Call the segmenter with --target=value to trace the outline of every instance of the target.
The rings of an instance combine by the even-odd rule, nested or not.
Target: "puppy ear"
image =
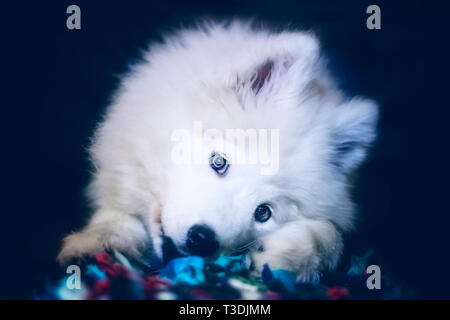
[[[356,98],[345,104],[337,106],[330,115],[334,124],[332,132],[332,142],[333,152],[331,162],[345,174],[356,168],[363,161],[366,156],[368,148],[374,140],[376,136],[376,126],[378,118],[378,107],[373,101]]]
[[[245,97],[252,96],[256,96],[266,100],[276,96],[282,96],[287,97],[300,91],[309,83],[313,76],[314,71],[319,58],[319,49],[318,42],[315,37],[306,33],[297,32],[295,33],[285,33],[271,38],[262,52],[258,52],[257,57],[253,59],[254,63],[238,77],[238,91]]]
[[[274,61],[272,60],[267,60],[261,65],[256,69],[255,73],[251,76],[250,81],[252,91],[256,94],[260,91],[264,84],[268,82],[269,81],[271,76],[274,69]]]

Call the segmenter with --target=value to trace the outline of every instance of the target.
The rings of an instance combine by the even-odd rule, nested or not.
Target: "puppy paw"
[[[299,220],[285,225],[276,231],[265,236],[261,240],[262,247],[250,253],[255,272],[261,273],[265,263],[273,270],[280,269],[292,271],[297,275],[297,280],[303,282],[314,282],[320,279],[321,273],[326,270],[334,269],[336,266],[342,251],[342,239],[340,234],[332,224],[326,221],[314,220]]]
[[[62,265],[66,265],[70,262],[76,260],[83,260],[83,258],[95,256],[99,252],[106,250],[111,250],[115,249],[126,255],[127,257],[139,260],[143,252],[146,248],[148,244],[148,235],[143,225],[137,221],[131,220],[126,223],[110,222],[100,223],[89,227],[80,232],[72,233],[64,239],[62,248],[57,258],[58,262]]]
[[[252,262],[252,275],[260,276],[266,263],[269,266],[271,270],[281,269],[291,271],[296,274],[297,281],[306,282],[314,282],[319,280],[321,275],[319,267],[320,267],[320,260],[318,256],[310,253],[289,250],[276,250],[263,247],[250,253],[250,257]]]
[[[64,238],[62,248],[57,257],[57,261],[58,261],[60,265],[67,265],[75,261],[79,261],[84,259],[84,258],[93,256],[97,253],[103,250],[102,244],[99,238],[99,235],[93,232],[84,231],[82,232],[76,232],[69,235]]]

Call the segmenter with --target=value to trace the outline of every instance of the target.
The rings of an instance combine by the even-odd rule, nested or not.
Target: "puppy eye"
[[[267,221],[271,218],[272,213],[272,209],[270,205],[266,204],[260,204],[255,210],[254,214],[255,220],[261,223],[263,223]]]
[[[229,162],[225,154],[217,152],[213,152],[210,157],[209,162],[210,166],[215,172],[221,176],[225,175],[225,174],[229,167]]]

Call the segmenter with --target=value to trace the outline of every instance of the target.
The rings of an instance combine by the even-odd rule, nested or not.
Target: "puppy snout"
[[[190,253],[199,256],[204,257],[212,255],[216,252],[219,247],[219,243],[216,238],[215,232],[209,227],[205,225],[194,225],[188,230],[187,235],[186,246]]]

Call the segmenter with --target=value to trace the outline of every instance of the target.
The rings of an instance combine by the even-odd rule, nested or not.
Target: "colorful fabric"
[[[194,256],[175,258],[160,270],[146,271],[134,265],[124,256],[118,252],[111,254],[104,252],[98,254],[93,262],[85,266],[81,273],[81,289],[70,289],[66,282],[70,280],[70,275],[55,284],[47,286],[43,293],[35,298],[40,299],[57,299],[68,300],[91,299],[336,299],[363,299],[402,298],[402,292],[398,286],[386,285],[391,282],[383,275],[382,290],[369,290],[366,283],[369,275],[365,273],[372,252],[370,251],[361,257],[352,257],[348,272],[324,274],[320,281],[316,283],[297,283],[295,273],[285,270],[271,270],[266,264],[260,278],[251,274],[247,267],[245,255],[233,256],[220,256],[213,262],[200,257]]]

